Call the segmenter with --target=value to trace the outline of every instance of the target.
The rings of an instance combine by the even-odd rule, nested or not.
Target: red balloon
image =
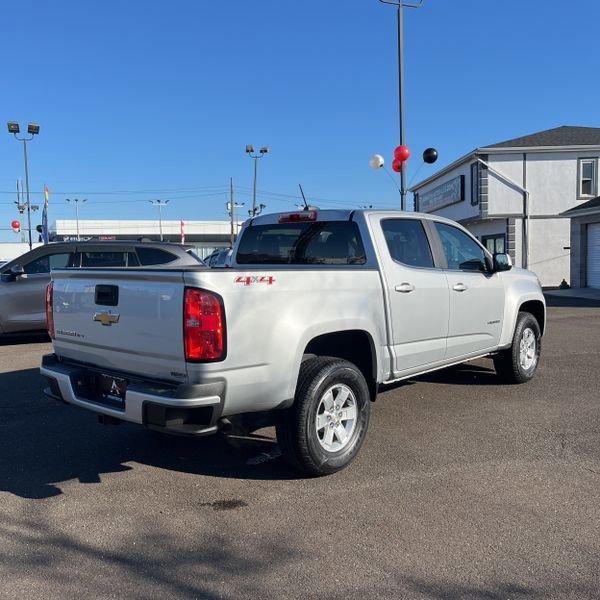
[[[397,146],[394,152],[394,157],[401,162],[407,161],[410,156],[410,151],[408,147],[404,145]]]
[[[398,172],[400,172],[402,168],[402,164],[404,164],[399,159],[395,158],[392,163],[392,167],[393,171]]]
[[[11,228],[16,230],[20,229],[21,224],[20,223],[19,221],[15,220],[14,219],[11,223]]]

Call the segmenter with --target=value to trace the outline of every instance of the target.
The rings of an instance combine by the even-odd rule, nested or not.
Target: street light
[[[70,202],[69,203],[73,202],[75,204],[76,212],[76,223],[77,241],[80,241],[80,237],[79,216],[79,204],[87,202],[87,199],[81,199],[75,198],[73,199],[66,199],[66,202]]]
[[[167,205],[169,202],[169,200],[156,200],[152,201],[148,201],[153,205],[158,207],[159,217],[159,225],[160,237],[160,241],[163,241],[162,214],[162,207]]]
[[[269,148],[265,146],[260,148],[259,153],[255,153],[254,148],[252,144],[247,144],[245,151],[250,158],[254,159],[254,171],[253,194],[252,210],[248,212],[252,218],[258,215],[265,206],[261,204],[261,208],[259,209],[256,204],[257,178],[257,169],[258,159],[262,158],[266,154],[269,152]]]
[[[398,69],[399,73],[398,80],[399,110],[399,130],[400,146],[404,146],[405,131],[404,112],[404,46],[403,23],[403,8],[420,8],[424,0],[419,0],[416,4],[404,2],[401,0],[378,0],[382,3],[391,5],[397,7],[397,34],[398,56]],[[406,197],[407,193],[406,184],[406,165],[404,160],[401,164],[400,175],[400,184],[401,210],[405,210],[406,206]]]
[[[27,131],[30,137],[17,137],[20,132],[20,127],[18,122],[10,121],[7,124],[8,132],[14,136],[19,141],[23,142],[24,157],[26,188],[27,207],[28,219],[28,230],[29,248],[32,249],[31,209],[29,189],[28,163],[27,148],[27,142],[32,140],[35,135],[39,134],[40,126],[36,123],[29,123]]]

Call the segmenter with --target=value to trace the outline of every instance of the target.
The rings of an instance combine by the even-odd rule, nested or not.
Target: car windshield
[[[235,260],[239,264],[315,264],[344,265],[365,263],[365,253],[358,227],[353,221],[334,221],[328,222],[280,224],[249,226],[243,233]]]
[[[187,253],[191,256],[201,264],[204,265],[205,263],[197,253],[195,249],[192,248],[187,250]]]

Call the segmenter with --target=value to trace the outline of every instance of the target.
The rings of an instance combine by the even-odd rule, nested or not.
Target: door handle
[[[407,293],[412,292],[415,288],[415,286],[407,282],[403,283],[395,286],[395,291],[402,293]]]
[[[453,286],[453,289],[458,292],[462,292],[467,290],[467,286],[462,283],[458,283]]]

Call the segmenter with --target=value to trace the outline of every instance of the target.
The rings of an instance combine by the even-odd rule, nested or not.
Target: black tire
[[[539,363],[541,348],[541,331],[540,326],[537,320],[531,313],[525,312],[519,312],[512,341],[511,347],[498,353],[494,358],[494,363],[495,369],[499,377],[508,383],[525,383],[531,380],[534,376],[537,370]],[[535,339],[535,359],[532,365],[527,369],[522,366],[520,358],[520,346],[523,334],[528,328],[533,332]]]
[[[354,459],[363,443],[369,423],[371,402],[368,386],[362,373],[356,366],[346,360],[330,357],[313,357],[303,361],[301,366],[293,405],[281,414],[276,427],[277,439],[284,458],[291,465],[306,473],[313,475],[327,475],[343,469]],[[347,443],[338,452],[329,452],[322,445],[316,427],[317,412],[320,402],[327,390],[337,384],[342,384],[350,388],[356,401],[356,414],[355,425]]]

